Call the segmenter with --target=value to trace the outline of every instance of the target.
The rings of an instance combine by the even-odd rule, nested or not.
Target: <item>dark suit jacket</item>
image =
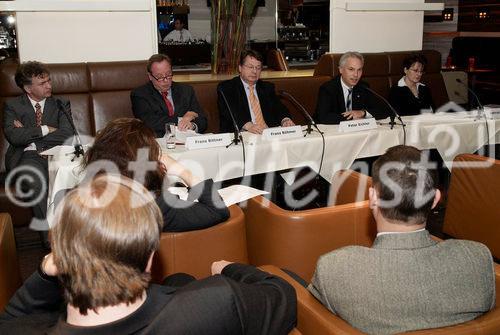
[[[234,115],[239,129],[241,129],[247,122],[251,122],[251,118],[249,106],[244,87],[239,76],[229,80],[219,83],[218,88],[218,106],[220,121],[220,132],[234,132],[234,127],[229,112],[220,92],[222,90]],[[275,127],[280,126],[283,119],[290,116],[287,109],[276,95],[274,85],[271,83],[260,80],[256,82],[256,90],[264,120],[269,127]]]
[[[315,116],[316,122],[322,124],[337,124],[348,119],[340,115],[346,111],[344,95],[341,83],[341,77],[339,75],[331,80],[321,85],[319,90]],[[377,99],[372,93],[362,88],[361,86],[369,86],[366,82],[361,81],[353,88],[352,99],[352,110],[367,110],[375,119],[385,119],[389,114],[386,108]]]
[[[43,112],[42,120],[42,124],[56,128],[57,130],[42,137],[42,132],[41,127],[36,127],[35,111],[27,95],[23,95],[7,100],[4,106],[4,116],[3,125],[6,138],[10,145],[7,151],[5,159],[6,169],[9,170],[16,167],[24,151],[25,147],[34,142],[38,152],[46,150],[58,145],[62,145],[73,134],[71,126],[67,117],[64,113],[63,109],[70,112],[70,105],[69,101],[59,98],[50,97],[46,99]],[[20,128],[14,128],[14,120],[20,121],[24,126]]]
[[[181,200],[178,196],[166,191],[157,197],[156,201],[163,214],[164,222],[163,231],[176,232],[188,231],[207,228],[229,219],[229,211],[227,207],[220,196],[214,188],[213,180],[209,179],[195,185],[190,189],[187,201]]]
[[[91,327],[75,327],[67,324],[62,294],[58,284],[41,278],[38,273],[33,274],[16,293],[0,316],[0,333],[5,335],[10,334],[88,334],[92,335],[109,334],[201,334],[205,335],[216,334],[286,334],[293,329],[296,319],[296,297],[294,289],[283,280],[248,265],[232,264],[224,268],[222,274],[195,281],[181,288],[152,285],[148,288],[146,301],[138,310],[123,319],[103,325]]]
[[[188,111],[192,111],[198,113],[198,117],[193,122],[197,125],[199,133],[203,133],[207,127],[207,120],[203,110],[198,102],[192,87],[188,85],[173,82],[171,87],[175,113],[173,117],[169,117],[167,108],[161,94],[156,90],[151,82],[150,82],[131,91],[131,98],[133,113],[136,118],[140,119],[149,127],[155,131],[157,137],[163,137],[165,133],[165,123],[172,122],[177,124],[178,118],[183,116]]]
[[[429,88],[424,85],[419,85],[418,90],[419,94],[418,98],[414,96],[410,89],[406,86],[399,87],[397,84],[393,86],[392,85],[389,96],[389,101],[396,110],[400,116],[409,115],[416,115],[420,114],[422,109],[428,109],[432,108],[434,111],[434,105]]]

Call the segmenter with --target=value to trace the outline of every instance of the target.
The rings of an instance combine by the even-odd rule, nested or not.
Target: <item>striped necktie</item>
[[[346,111],[352,111],[352,89],[348,89],[348,94],[346,102]]]
[[[255,85],[249,85],[249,91],[250,89],[249,96],[249,100],[252,111],[255,117],[255,123],[263,128],[267,128],[267,126],[264,120],[261,109],[259,101],[255,95],[254,92]]]

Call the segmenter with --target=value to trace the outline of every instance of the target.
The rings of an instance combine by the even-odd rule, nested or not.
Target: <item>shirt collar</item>
[[[408,232],[381,232],[377,233],[377,238],[378,236],[387,235],[406,234],[410,234],[420,232],[425,230],[425,228],[422,228],[417,230]]]
[[[404,79],[405,79],[405,76],[403,76],[398,82],[398,87],[404,87],[406,86],[407,88],[407,85]],[[420,82],[419,81],[416,85],[418,90],[419,86],[424,86],[426,85]]]
[[[344,91],[352,90],[353,88],[354,87],[349,87],[347,84],[346,85],[342,79],[342,77],[340,77],[341,86],[343,87]]]
[[[41,107],[41,109],[42,113],[43,113],[45,101],[46,101],[46,98],[38,102],[34,100],[27,94],[27,96],[31,104],[36,111],[36,109],[35,105],[38,103]]]

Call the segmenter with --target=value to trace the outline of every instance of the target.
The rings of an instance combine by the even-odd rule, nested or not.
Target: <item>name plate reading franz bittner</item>
[[[339,128],[338,128],[340,132],[353,132],[365,130],[376,129],[377,127],[376,121],[375,118],[369,118],[365,119],[362,119],[346,121],[343,121],[339,123]]]
[[[303,135],[301,126],[293,126],[289,127],[276,127],[264,129],[262,134],[264,139],[269,140],[277,139],[282,138],[293,138],[302,137]]]
[[[185,146],[188,150],[217,147],[225,146],[231,143],[231,141],[233,134],[227,133],[223,133],[221,134],[215,134],[207,135],[193,136],[186,138]]]

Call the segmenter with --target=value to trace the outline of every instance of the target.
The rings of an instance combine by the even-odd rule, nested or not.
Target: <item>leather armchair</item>
[[[500,258],[500,226],[499,222],[500,216],[500,198],[498,192],[500,188],[500,161],[481,156],[470,154],[461,154],[454,159],[444,222],[443,227],[443,232],[455,238],[479,241],[487,246],[498,261]]]
[[[318,257],[332,250],[352,244],[370,246],[376,234],[376,225],[374,221],[367,201],[336,206],[302,211],[288,211],[280,208],[265,198],[260,196],[249,200],[245,209],[248,252],[250,264],[258,266],[266,264],[272,264],[293,271],[303,278],[308,281],[312,278]]]
[[[6,213],[0,213],[0,291],[0,313],[3,309],[17,289],[21,286],[21,278],[17,256],[12,223],[10,215]]]
[[[328,202],[329,206],[340,205],[362,201],[369,199],[368,192],[369,189],[372,185],[372,179],[371,177],[357,172],[353,170],[340,170],[334,175],[330,189],[329,201]]]
[[[297,295],[298,322],[297,328],[302,334],[327,335],[360,335],[366,334],[352,327],[346,322],[332,313],[317,300],[308,290],[293,279],[284,272],[275,266],[268,265],[260,267],[265,271],[281,277],[291,284],[295,288]],[[497,335],[500,331],[500,265],[495,264],[496,284],[496,307],[492,310],[479,318],[457,325],[439,328],[414,331],[403,333],[406,335],[431,335],[435,334],[450,335]]]
[[[229,206],[230,214],[230,218],[226,221],[215,226],[205,229],[186,232],[166,232],[161,234],[160,247],[153,259],[152,274],[152,281],[159,283],[167,276],[175,273],[182,272],[192,275],[198,279],[206,277],[211,275],[211,265],[214,261],[225,260],[248,264],[247,248],[245,232],[245,217],[241,209],[237,205]]]
[[[267,62],[268,68],[279,71],[288,71],[289,67],[287,62],[284,56],[282,51],[278,49],[271,49],[273,50],[269,50],[267,57]]]

